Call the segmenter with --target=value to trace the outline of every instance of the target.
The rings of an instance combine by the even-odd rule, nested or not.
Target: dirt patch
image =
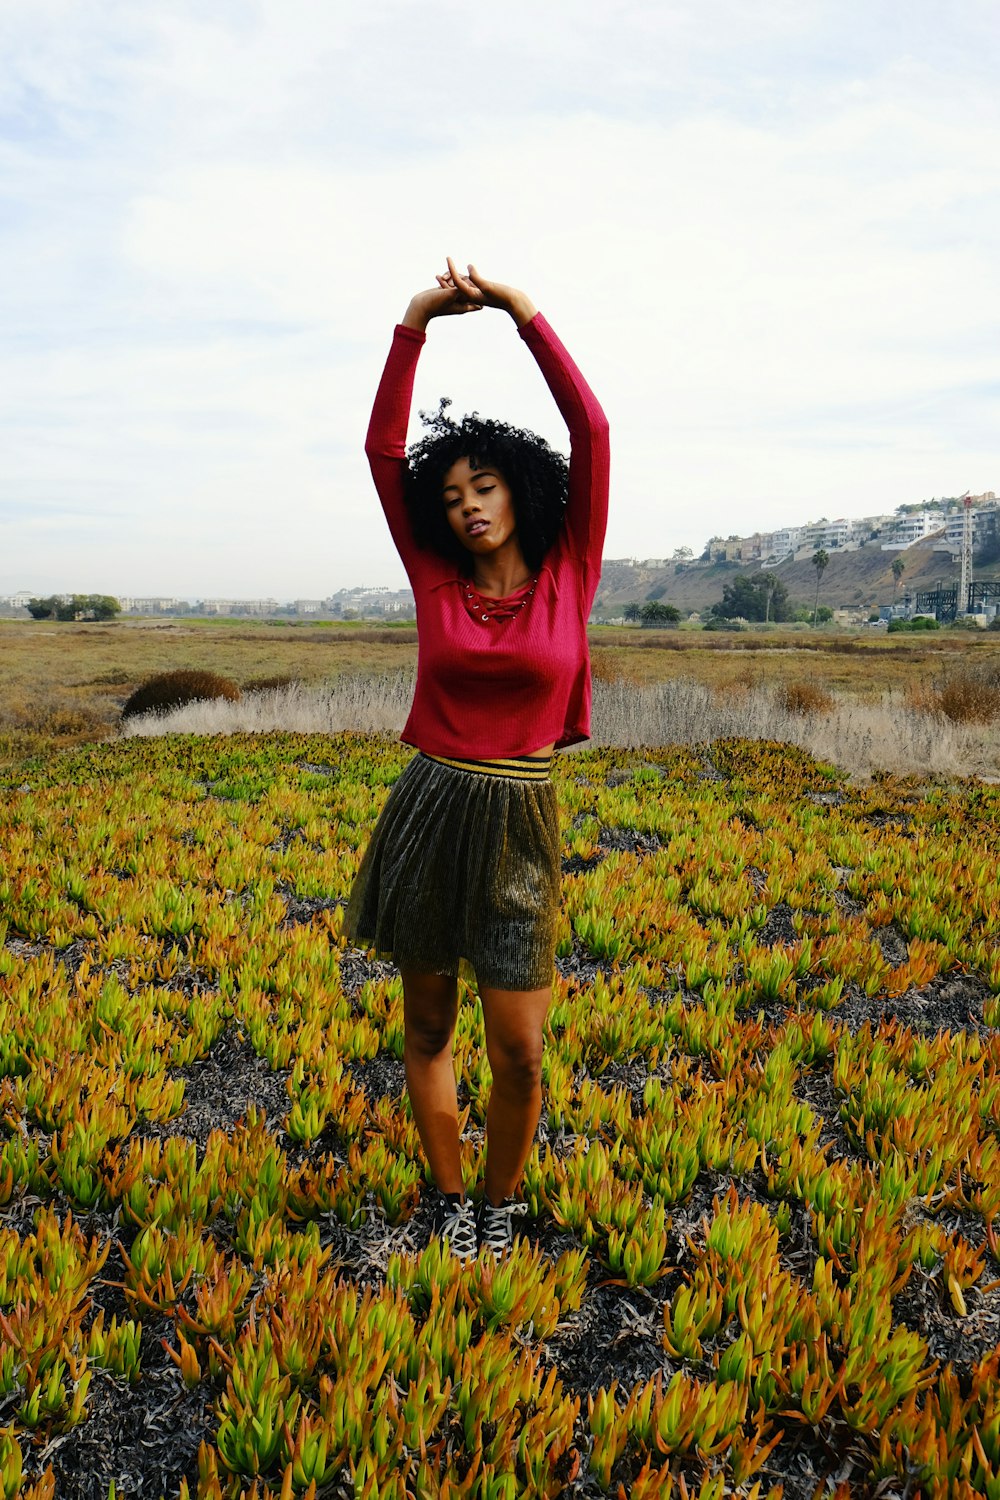
[[[119,1494],[141,1497],[176,1495],[182,1479],[186,1477],[194,1494],[198,1478],[197,1453],[201,1440],[209,1438],[216,1427],[205,1388],[186,1391],[179,1374],[172,1368],[145,1375],[137,1388],[94,1367],[87,1405],[88,1419],[64,1435],[54,1439],[32,1459],[41,1469],[50,1461],[56,1480],[55,1494],[62,1500],[107,1500],[112,1479]]]
[[[966,1031],[985,1037],[996,1034],[996,1029],[986,1026],[983,1020],[983,1002],[992,994],[985,982],[974,974],[941,975],[923,987],[909,989],[903,995],[892,997],[868,997],[858,986],[850,986],[832,1014],[833,1018],[844,1023],[853,1034],[868,1020],[874,1027],[881,1021],[895,1021],[915,1031],[930,1035],[946,1030],[951,1032]]]
[[[203,1149],[212,1130],[219,1129],[230,1133],[251,1107],[264,1111],[272,1130],[277,1130],[290,1105],[286,1082],[291,1070],[273,1071],[267,1061],[256,1054],[247,1039],[227,1028],[203,1059],[173,1070],[172,1074],[185,1080],[185,1106],[180,1115],[166,1123],[146,1122],[132,1132],[136,1137],[165,1139],[171,1136],[179,1136],[194,1141]]]

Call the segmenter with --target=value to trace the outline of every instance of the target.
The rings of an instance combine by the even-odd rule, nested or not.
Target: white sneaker
[[[458,1203],[452,1203],[443,1193],[439,1192],[435,1212],[433,1233],[447,1241],[452,1254],[463,1262],[474,1260],[478,1252],[478,1245],[475,1210],[471,1201],[467,1197]]]
[[[528,1205],[509,1197],[499,1206],[492,1205],[484,1194],[479,1206],[477,1221],[479,1247],[489,1249],[496,1257],[512,1248],[514,1237],[514,1218],[528,1214]]]

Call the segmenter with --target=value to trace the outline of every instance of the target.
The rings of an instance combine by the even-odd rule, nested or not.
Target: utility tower
[[[959,617],[968,613],[969,587],[972,580],[973,520],[973,498],[967,491],[962,500],[964,510],[961,549],[961,569],[956,612]]]

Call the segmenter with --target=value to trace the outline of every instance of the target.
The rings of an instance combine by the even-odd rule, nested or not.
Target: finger
[[[474,284],[470,283],[469,278],[461,275],[450,256],[447,260],[450,274],[454,280],[457,287],[459,286],[468,293],[475,289]]]

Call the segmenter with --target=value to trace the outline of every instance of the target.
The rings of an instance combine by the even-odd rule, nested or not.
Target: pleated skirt
[[[344,927],[350,940],[403,968],[454,976],[474,974],[480,986],[510,990],[538,989],[551,984],[559,910],[560,844],[556,795],[551,779],[527,780],[446,765],[418,752],[393,787],[364,856],[347,907]]]

